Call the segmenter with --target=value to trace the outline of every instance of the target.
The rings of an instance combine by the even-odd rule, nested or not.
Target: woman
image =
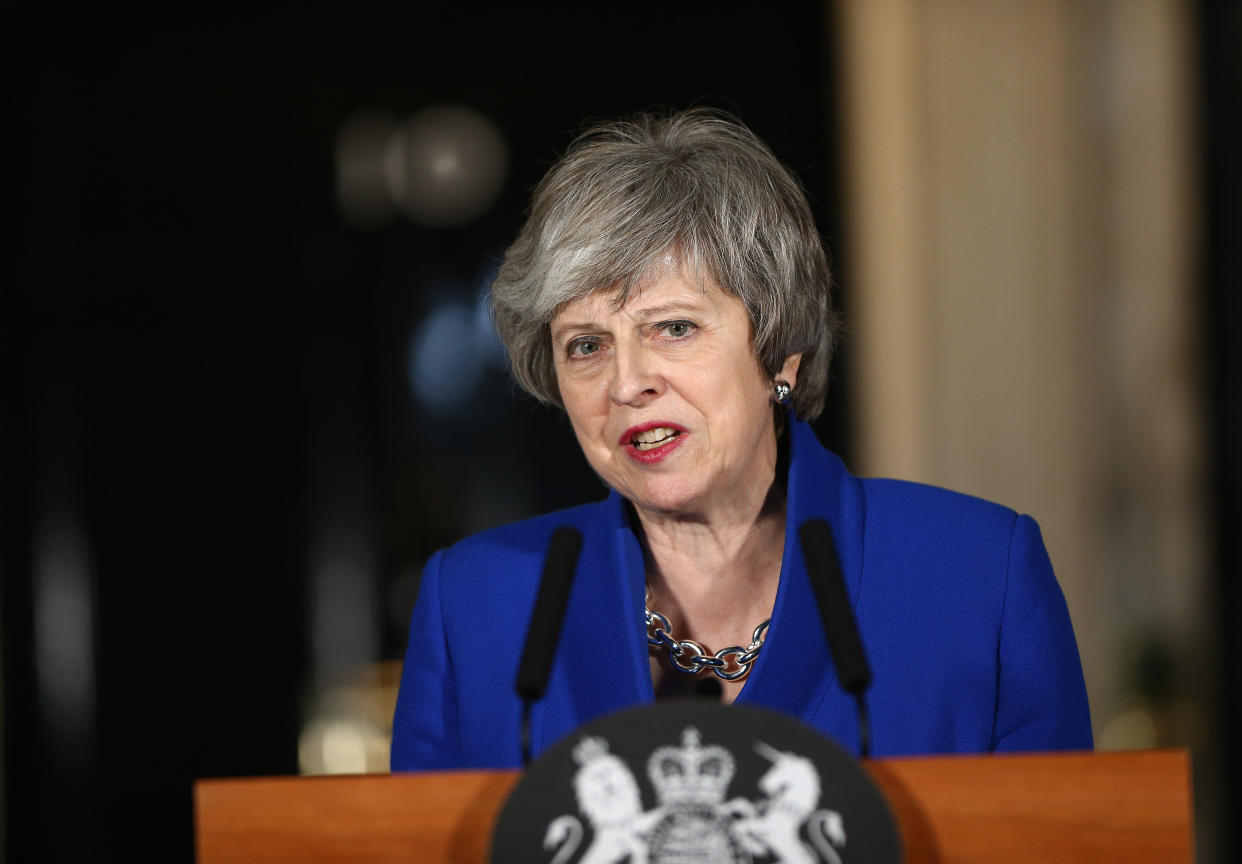
[[[1000,506],[925,485],[854,478],[805,423],[823,409],[836,330],[825,255],[800,184],[746,127],[714,112],[695,111],[600,126],[582,135],[536,188],[528,220],[506,257],[491,292],[495,318],[518,382],[538,399],[564,407],[586,459],[611,490],[606,500],[483,533],[435,554],[427,564],[413,619],[394,726],[393,769],[516,766],[521,706],[512,686],[550,534],[561,524],[581,530],[584,544],[547,693],[531,712],[535,753],[597,716],[685,689],[703,676],[721,678],[721,700],[754,703],[789,713],[846,743],[859,740],[855,707],[838,685],[797,541],[797,526],[816,516],[829,521],[874,677],[868,696],[875,755],[1091,747],[1091,733],[1081,669],[1067,610],[1034,522]],[[702,668],[687,648],[674,666],[666,644],[689,639],[725,667]],[[647,622],[673,636],[650,645]]]

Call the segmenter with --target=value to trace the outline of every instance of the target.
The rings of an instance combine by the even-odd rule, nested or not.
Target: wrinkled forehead
[[[635,310],[650,302],[664,302],[671,298],[664,295],[682,293],[704,297],[726,294],[713,276],[702,268],[687,262],[673,253],[669,253],[654,266],[642,274],[601,288],[587,289],[558,304],[550,322],[553,326],[568,318],[600,319],[617,313]]]

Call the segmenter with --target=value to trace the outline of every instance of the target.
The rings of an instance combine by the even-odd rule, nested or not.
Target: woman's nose
[[[658,397],[663,388],[663,380],[655,365],[653,357],[638,344],[617,345],[615,350],[612,380],[609,389],[609,395],[614,403],[633,406],[641,406]]]

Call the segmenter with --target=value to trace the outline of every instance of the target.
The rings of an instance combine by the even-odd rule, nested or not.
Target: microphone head
[[[571,526],[559,526],[552,534],[545,557],[540,583],[528,629],[527,637],[516,680],[516,689],[519,696],[529,702],[539,699],[544,693],[566,612],[573,578],[583,541],[581,533]]]
[[[571,526],[561,525],[554,530],[550,538],[543,571],[543,579],[548,578],[549,574],[561,575],[571,580],[582,547],[583,539],[581,533]]]

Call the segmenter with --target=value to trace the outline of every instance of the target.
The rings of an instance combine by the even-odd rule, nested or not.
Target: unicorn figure
[[[738,817],[734,828],[748,851],[755,856],[770,856],[774,861],[789,864],[816,864],[822,860],[832,864],[843,864],[837,849],[844,847],[846,840],[842,818],[836,811],[817,809],[821,791],[818,773],[810,760],[792,753],[780,751],[762,742],[756,742],[756,750],[773,764],[758,782],[759,790],[768,798],[756,805],[744,799],[735,799],[725,806]],[[811,846],[801,840],[802,825],[806,825]]]

